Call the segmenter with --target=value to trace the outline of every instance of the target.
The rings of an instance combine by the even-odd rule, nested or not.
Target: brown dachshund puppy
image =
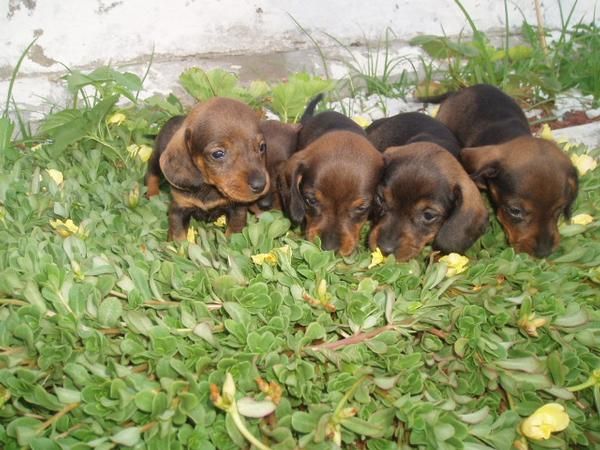
[[[461,147],[455,136],[452,133],[444,124],[426,114],[417,112],[407,112],[398,114],[388,118],[384,118],[373,121],[366,129],[367,137],[378,150],[382,152],[389,147],[400,146],[416,142],[433,142],[444,148],[458,159]]]
[[[442,103],[437,117],[454,133],[463,147],[460,156],[464,167],[481,189],[487,190],[495,207],[497,216],[507,235],[509,243],[518,250],[539,257],[548,256],[559,243],[557,221],[562,212],[568,218],[578,190],[577,172],[567,155],[553,142],[532,136],[524,113],[515,101],[496,87],[488,85],[475,85],[451,95]]]
[[[154,195],[158,190],[158,177],[161,172],[171,186],[172,201],[169,210],[169,226],[168,239],[185,240],[191,217],[201,220],[210,220],[226,213],[228,221],[228,233],[240,231],[246,223],[247,204],[255,201],[269,190],[269,175],[265,166],[266,143],[260,129],[258,115],[248,106],[236,100],[217,97],[196,105],[183,120],[179,117],[172,118],[163,128],[156,139],[155,149],[149,163],[147,179],[148,195]]]
[[[259,124],[267,145],[266,162],[267,169],[271,180],[276,180],[277,176],[283,165],[296,150],[299,130],[303,127],[299,124],[289,124],[274,120],[262,120]],[[250,210],[257,215],[264,211],[272,209],[281,209],[281,204],[279,196],[276,191],[276,183],[271,181],[269,191],[251,206]]]
[[[353,131],[328,131],[303,150],[296,153],[286,162],[284,169],[278,180],[280,193],[285,210],[295,223],[304,223],[306,238],[311,240],[320,235],[323,249],[338,250],[344,256],[351,254],[358,242],[360,230],[368,218],[383,166],[383,157],[366,139]]]
[[[369,237],[369,244],[372,249],[379,247],[384,254],[394,254],[397,260],[402,261],[410,259],[418,255],[425,245],[433,242],[433,247],[446,253],[455,252],[463,252],[473,244],[484,232],[488,223],[488,213],[477,187],[454,156],[448,151],[435,143],[427,142],[416,142],[404,146],[390,147],[384,152],[385,168],[378,190],[372,230]]]
[[[365,132],[356,122],[344,115],[335,111],[325,111],[315,115],[314,112],[317,105],[323,98],[323,94],[319,94],[310,101],[301,119],[300,123],[302,127],[298,135],[298,141],[297,150],[305,149],[311,143],[326,133],[335,130],[344,130],[356,133],[362,136],[366,136]]]

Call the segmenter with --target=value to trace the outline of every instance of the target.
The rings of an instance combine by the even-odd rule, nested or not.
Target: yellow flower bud
[[[368,269],[374,267],[383,263],[385,258],[381,251],[379,247],[377,247],[371,254],[371,262],[368,266]]]
[[[188,229],[187,234],[187,241],[191,243],[196,243],[196,241],[197,231],[193,228],[195,227],[190,226]]]
[[[461,255],[457,253],[451,253],[440,258],[439,261],[445,263],[447,266],[447,271],[446,276],[450,277],[461,273],[465,271],[469,260],[466,256]]]
[[[58,219],[50,221],[51,227],[55,229],[58,234],[63,237],[67,237],[81,232],[80,227],[75,224],[70,218],[65,221]]]
[[[589,171],[593,171],[597,166],[596,160],[592,157],[586,154],[580,155],[572,155],[571,160],[575,167],[577,168],[579,175],[583,175]]]
[[[571,222],[572,224],[587,225],[593,222],[595,220],[594,219],[591,215],[587,214],[579,214],[577,215],[576,215],[571,218]]]
[[[370,118],[363,116],[357,115],[352,117],[352,120],[360,126],[360,127],[365,128],[371,124],[372,122]]]
[[[254,255],[251,256],[252,261],[257,265],[261,265],[265,264],[265,263],[273,266],[277,264],[278,260],[277,255],[272,251],[268,253],[261,253]]]
[[[567,428],[570,420],[568,415],[562,405],[555,403],[549,403],[539,408],[530,416],[521,423],[520,429],[523,435],[534,440],[545,440],[550,438],[551,433],[561,431]]]
[[[117,125],[117,126],[121,124],[126,120],[126,116],[122,113],[116,113],[112,115],[107,119],[107,124],[112,125]]]
[[[216,226],[221,228],[225,228],[227,224],[227,220],[225,215],[222,215],[219,217],[213,222]]]
[[[151,147],[147,145],[141,145],[137,153],[138,158],[143,162],[147,162],[149,159],[153,151],[152,147]]]
[[[540,130],[539,134],[539,138],[540,137],[547,140],[553,141],[555,140],[551,129],[548,124],[544,124]]]
[[[57,186],[59,186],[63,183],[64,179],[62,172],[58,170],[52,169],[46,169],[47,173]]]

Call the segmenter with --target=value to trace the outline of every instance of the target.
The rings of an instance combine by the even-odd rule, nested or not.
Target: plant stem
[[[547,45],[544,32],[544,19],[541,8],[541,0],[534,0],[535,6],[537,25],[537,29],[539,42],[545,56],[548,54]]]
[[[80,404],[80,402],[76,402],[67,405],[61,410],[46,421],[41,424],[37,429],[38,434],[43,431],[57,421],[62,417],[78,407]]]
[[[246,427],[244,422],[237,409],[236,403],[234,401],[228,411],[234,423],[240,432],[244,437],[247,440],[256,447],[261,450],[271,450],[270,448],[258,440]]]
[[[368,332],[361,333],[333,342],[328,342],[309,347],[313,350],[326,349],[335,350],[341,347],[349,345],[357,344],[375,337],[380,334],[386,331],[395,329],[395,325],[389,324],[384,326]]]
[[[348,391],[347,391],[339,402],[334,411],[333,416],[334,419],[338,417],[343,409],[347,402],[361,385],[365,381],[368,379],[369,375],[364,375],[355,382]]]

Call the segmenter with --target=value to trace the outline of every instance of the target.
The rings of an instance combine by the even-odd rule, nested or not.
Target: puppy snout
[[[272,209],[273,205],[273,196],[270,192],[268,194],[261,198],[257,201],[257,204],[260,209],[264,211],[271,209]]]
[[[266,186],[268,181],[266,176],[262,173],[258,172],[252,172],[248,178],[248,184],[253,193],[262,193]]]
[[[553,239],[549,238],[544,238],[538,240],[534,249],[535,256],[541,258],[549,256],[553,249],[554,245]]]
[[[338,250],[341,242],[338,233],[332,232],[326,232],[321,235],[321,240],[323,250]]]
[[[383,236],[379,236],[381,237],[377,240],[377,245],[384,255],[387,255],[395,253],[396,247],[396,243],[394,240],[387,238]]]

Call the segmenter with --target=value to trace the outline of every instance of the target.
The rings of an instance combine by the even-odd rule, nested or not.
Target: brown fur
[[[351,131],[330,131],[317,139],[303,150],[296,153],[287,161],[278,179],[282,201],[285,210],[294,222],[304,224],[306,237],[311,240],[320,235],[323,248],[338,251],[343,255],[349,255],[357,246],[360,230],[368,218],[383,165],[383,157],[365,138]]]
[[[260,127],[267,144],[266,161],[267,169],[271,180],[276,180],[277,176],[283,165],[296,150],[299,130],[303,127],[299,124],[289,124],[274,120],[261,120]],[[276,188],[276,182],[271,182],[269,191],[250,207],[250,211],[258,215],[263,211],[274,209],[281,209],[281,203]]]
[[[245,224],[246,205],[256,200],[269,190],[269,175],[265,166],[266,145],[260,128],[258,115],[248,106],[236,100],[217,97],[196,105],[184,119],[174,119],[167,123],[159,135],[149,164],[147,182],[149,195],[156,194],[157,174],[162,173],[171,186],[172,202],[169,211],[169,239],[180,240],[185,239],[191,217],[208,220],[218,214],[226,214],[228,218],[228,233],[240,231]]]
[[[369,238],[369,244],[372,250],[379,247],[384,254],[394,254],[397,260],[402,261],[410,259],[418,255],[426,244],[433,243],[434,247],[446,253],[453,252],[463,252],[473,244],[485,231],[488,221],[488,213],[476,186],[457,160],[450,152],[434,143],[428,142],[418,142],[402,146],[388,148],[384,153],[385,169],[378,191],[377,207],[374,213],[374,223]]]
[[[507,235],[509,243],[518,250],[539,257],[546,257],[560,244],[557,222],[561,213],[568,217],[578,189],[577,172],[567,156],[554,142],[531,136],[525,115],[514,100],[495,87],[487,85],[477,85],[460,91],[450,96],[442,103],[437,117],[453,132],[464,147],[460,156],[464,167],[481,189],[487,190],[495,207],[497,216]]]

